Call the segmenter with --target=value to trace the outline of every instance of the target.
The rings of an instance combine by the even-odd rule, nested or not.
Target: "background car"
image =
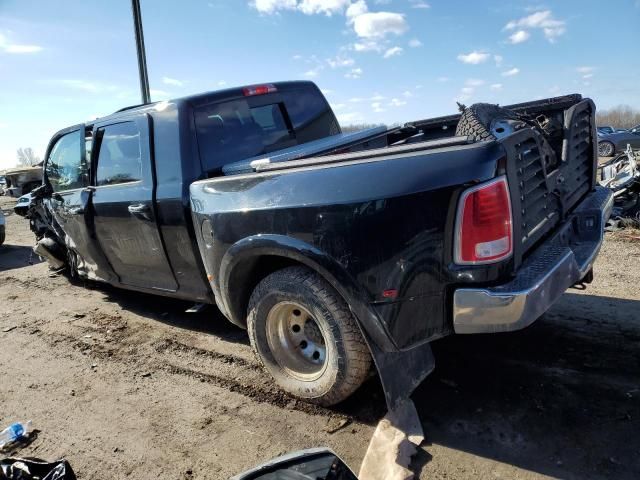
[[[626,150],[628,143],[634,149],[640,149],[640,126],[638,126],[626,131],[610,133],[601,133],[598,130],[598,154],[602,157],[609,157]]]
[[[29,208],[31,201],[32,197],[30,193],[20,196],[14,208],[14,212],[21,216],[25,216]]]
[[[606,134],[615,133],[615,129],[613,127],[609,126],[598,126],[597,129],[598,133]]]

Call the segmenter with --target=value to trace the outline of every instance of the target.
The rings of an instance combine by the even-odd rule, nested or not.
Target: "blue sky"
[[[600,109],[624,103],[640,109],[640,64],[637,60],[640,46],[640,0],[583,1],[570,0],[536,3],[526,0],[473,2],[458,0],[196,0],[180,2],[141,0],[152,100],[160,100],[230,86],[291,79],[312,79],[323,89],[342,123],[394,123],[453,113],[456,100],[508,103],[575,92],[594,98]],[[17,147],[31,147],[42,157],[49,139],[56,130],[139,102],[137,68],[129,0],[93,1],[0,0],[0,169],[15,164]]]

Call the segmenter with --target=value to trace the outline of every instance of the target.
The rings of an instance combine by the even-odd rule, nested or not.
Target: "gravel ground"
[[[284,397],[258,367],[252,355],[245,332],[228,323],[212,308],[199,314],[187,314],[185,303],[91,284],[71,283],[66,277],[50,277],[46,266],[30,256],[31,237],[26,220],[12,214],[7,217],[7,240],[0,253],[0,425],[31,418],[38,431],[32,442],[2,454],[68,459],[81,479],[116,478],[222,479],[286,451],[316,446],[329,445],[357,471],[377,422],[386,412],[379,383],[373,377],[353,398],[332,410],[314,407]],[[413,464],[421,479],[437,479],[640,478],[640,287],[640,241],[623,232],[608,237],[596,266],[596,280],[585,291],[571,290],[538,322],[524,331],[507,334],[450,337],[433,343],[437,370],[419,387],[414,396],[427,438]],[[9,213],[15,200],[0,196],[0,206]],[[349,423],[334,433],[328,433],[345,420]]]

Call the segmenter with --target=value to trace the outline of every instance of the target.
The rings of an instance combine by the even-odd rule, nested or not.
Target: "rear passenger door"
[[[105,255],[122,284],[137,287],[173,291],[177,290],[177,284],[167,258],[157,222],[155,211],[155,180],[151,154],[150,117],[143,115],[108,123],[101,123],[94,126],[94,146],[92,154],[93,217],[96,236]]]

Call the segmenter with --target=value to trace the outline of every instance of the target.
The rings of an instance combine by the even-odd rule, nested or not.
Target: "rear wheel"
[[[608,157],[613,156],[615,152],[615,148],[613,144],[611,142],[607,141],[602,141],[598,143],[598,155],[601,157]]]
[[[292,395],[310,402],[327,406],[340,402],[353,393],[367,377],[371,364],[371,357],[358,326],[344,301],[327,282],[314,272],[304,267],[290,267],[271,274],[259,283],[250,298],[247,323],[251,344],[257,357],[281,388]]]

